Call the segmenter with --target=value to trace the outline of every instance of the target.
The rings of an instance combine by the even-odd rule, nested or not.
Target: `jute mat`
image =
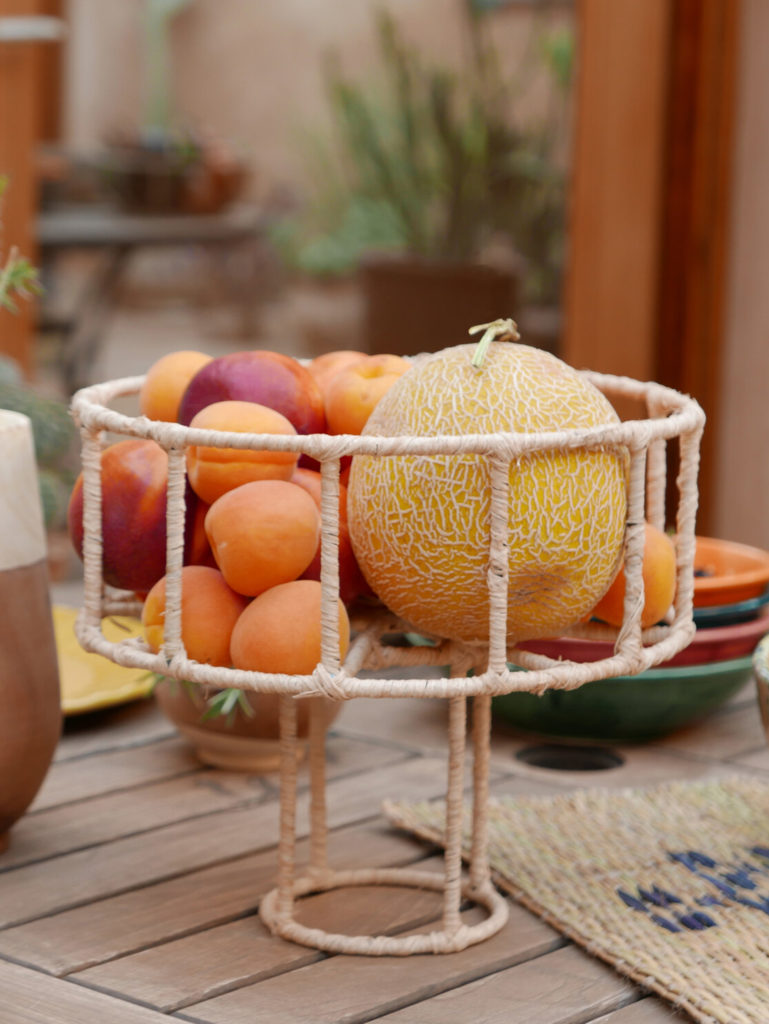
[[[675,782],[652,788],[628,790],[584,790],[554,797],[504,798],[492,801],[489,810],[489,855],[498,885],[564,934],[629,977],[687,1011],[697,1021],[722,1024],[769,1024],[769,785],[746,777],[695,783]],[[385,808],[392,823],[432,842],[443,843],[444,808],[441,803],[390,803]]]

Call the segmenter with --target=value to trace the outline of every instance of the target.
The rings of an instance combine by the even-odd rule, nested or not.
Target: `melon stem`
[[[509,319],[499,319],[487,324],[477,325],[470,328],[468,333],[472,335],[484,330],[484,332],[473,354],[472,364],[477,370],[482,367],[488,348],[493,340],[518,342],[521,336],[515,320]]]

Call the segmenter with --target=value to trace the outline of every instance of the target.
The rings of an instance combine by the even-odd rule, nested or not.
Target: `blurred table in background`
[[[126,212],[114,206],[83,204],[53,207],[40,213],[35,224],[44,281],[55,273],[56,260],[63,253],[74,250],[99,251],[100,259],[75,308],[74,315],[62,324],[41,319],[40,330],[60,330],[62,340],[56,356],[68,394],[90,382],[88,370],[102,342],[108,317],[116,302],[121,282],[131,255],[140,248],[187,246],[203,247],[210,256],[211,270],[239,308],[246,334],[253,331],[259,290],[256,285],[266,258],[265,233],[269,218],[257,205],[237,204],[214,214],[139,214]]]

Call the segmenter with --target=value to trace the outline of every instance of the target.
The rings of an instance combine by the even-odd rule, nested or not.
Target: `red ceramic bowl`
[[[695,575],[693,605],[697,608],[735,604],[762,595],[769,585],[769,552],[743,544],[713,538],[697,537],[694,564]]]
[[[697,630],[690,645],[666,662],[664,666],[679,666],[705,664],[735,659],[751,655],[761,638],[769,632],[769,609],[762,609],[761,615],[751,621],[730,625]],[[523,650],[556,658],[562,658],[577,662],[590,662],[609,657],[613,652],[613,642],[564,637],[525,641],[518,646]]]

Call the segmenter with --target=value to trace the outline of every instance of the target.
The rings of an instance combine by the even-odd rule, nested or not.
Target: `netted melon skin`
[[[489,636],[488,586],[490,511],[489,463],[482,455],[354,456],[348,491],[349,527],[354,550],[368,584],[386,606],[421,632],[468,642],[484,642]],[[508,635],[510,642],[558,634],[587,616],[611,583],[621,559],[626,516],[627,454],[623,449],[534,452],[516,460],[510,465]],[[424,358],[397,382],[379,403],[364,429],[364,435],[425,436],[582,429],[619,422],[607,398],[567,364],[548,353],[522,344],[493,343],[479,371],[470,364],[476,345],[457,346]]]

